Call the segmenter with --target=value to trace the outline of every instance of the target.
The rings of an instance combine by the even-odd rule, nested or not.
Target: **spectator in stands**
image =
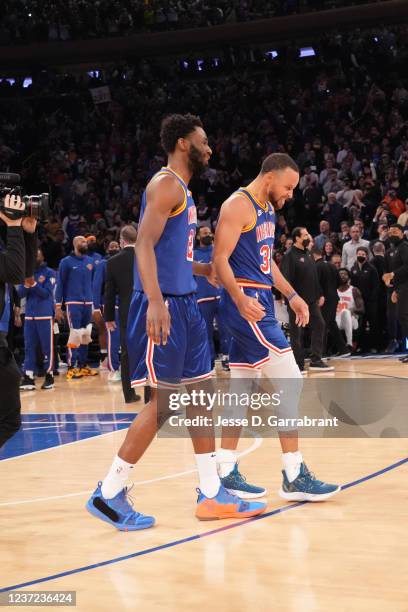
[[[334,253],[331,257],[330,262],[334,265],[337,270],[340,270],[341,266],[341,255],[338,253]]]
[[[356,261],[357,255],[357,249],[360,247],[364,247],[369,248],[369,242],[361,238],[360,233],[359,226],[353,225],[350,230],[351,240],[343,245],[342,256],[342,266],[350,270]]]
[[[351,268],[351,284],[359,289],[362,295],[364,306],[364,313],[361,320],[359,343],[361,349],[364,353],[372,350],[376,352],[380,349],[378,344],[379,334],[379,330],[377,326],[378,318],[378,299],[380,286],[380,282],[376,268],[368,261],[369,253],[368,249],[364,247],[358,247],[356,254],[356,261]],[[369,328],[369,332],[367,335],[367,324]]]
[[[343,208],[338,200],[337,202],[336,193],[330,192],[327,196],[327,202],[324,204],[321,215],[324,220],[328,222],[333,231],[340,232],[340,224],[343,218]]]
[[[320,223],[320,234],[315,237],[314,240],[314,244],[316,248],[321,252],[323,248],[326,241],[329,240],[330,234],[330,225],[327,221],[323,220]]]

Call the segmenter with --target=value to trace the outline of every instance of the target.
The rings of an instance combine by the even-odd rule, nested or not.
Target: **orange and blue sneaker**
[[[238,496],[243,499],[252,499],[265,496],[267,492],[265,488],[250,484],[246,480],[246,479],[240,472],[238,468],[238,463],[235,463],[234,468],[227,476],[220,478],[222,485],[228,492]]]
[[[302,461],[299,474],[294,481],[289,482],[285,470],[282,470],[283,478],[282,486],[279,492],[280,497],[288,501],[304,501],[315,502],[324,501],[336,494],[341,490],[341,486],[334,484],[329,484],[318,480],[313,473],[309,471],[305,463]]]
[[[94,516],[108,523],[121,531],[132,531],[146,529],[152,527],[155,523],[154,517],[144,515],[134,510],[133,505],[133,501],[129,494],[132,487],[125,487],[114,497],[110,499],[104,498],[101,490],[102,482],[99,482],[97,487],[86,505],[87,510]]]
[[[239,497],[231,494],[221,485],[216,496],[211,498],[204,495],[199,488],[197,490],[198,496],[195,516],[200,520],[210,520],[236,518],[240,519],[249,518],[261,514],[266,510],[267,504],[262,502],[249,502],[241,500]]]

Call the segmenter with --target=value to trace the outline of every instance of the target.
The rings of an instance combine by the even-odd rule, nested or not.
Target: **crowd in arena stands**
[[[171,112],[193,112],[201,116],[214,152],[209,169],[190,183],[198,207],[198,223],[215,229],[220,205],[238,186],[247,184],[259,170],[261,160],[271,152],[288,152],[300,167],[300,182],[293,198],[277,218],[275,259],[278,264],[292,244],[291,232],[296,225],[306,227],[326,260],[349,271],[352,284],[360,287],[366,315],[358,317],[366,350],[381,351],[391,340],[398,347],[395,321],[388,321],[389,335],[374,334],[371,330],[386,329],[382,317],[391,293],[383,284],[384,258],[392,245],[389,238],[390,226],[397,222],[408,239],[408,84],[403,67],[406,63],[408,30],[406,26],[345,33],[320,40],[318,57],[304,61],[285,56],[282,61],[262,69],[237,53],[231,69],[216,78],[184,78],[174,63],[158,64],[145,60],[137,67],[127,66],[104,71],[99,78],[38,76],[28,96],[16,94],[16,103],[1,100],[0,169],[16,170],[23,159],[23,182],[42,192],[50,188],[54,201],[48,221],[40,227],[42,244],[47,264],[54,269],[71,248],[74,235],[96,235],[96,249],[103,254],[125,224],[137,223],[141,195],[147,182],[165,162],[158,135],[161,118]],[[88,89],[108,85],[113,102],[94,106]],[[369,304],[382,302],[374,318]]]
[[[355,4],[363,4],[373,0],[166,0],[100,0],[96,2],[88,0],[5,0],[2,4],[2,15],[0,19],[0,45],[30,42],[44,40],[57,41],[130,35],[142,31],[160,31],[211,26],[229,22],[246,21],[303,12],[348,6]],[[387,0],[375,0],[382,2]]]

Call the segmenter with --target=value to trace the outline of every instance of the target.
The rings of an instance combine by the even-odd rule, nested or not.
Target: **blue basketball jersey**
[[[236,192],[245,196],[251,203],[253,207],[253,222],[244,228],[234,250],[230,256],[229,261],[235,277],[241,286],[260,286],[271,287],[273,283],[272,274],[272,259],[275,230],[275,214],[272,206],[268,201],[264,204],[259,201],[246,189],[241,188]]]
[[[163,167],[154,177],[165,175],[173,175],[178,181],[184,190],[184,202],[170,214],[160,238],[155,247],[159,285],[162,293],[172,295],[185,295],[196,291],[197,286],[192,272],[194,243],[195,239],[197,219],[196,207],[190,191],[182,179],[168,167]],[[137,267],[137,260],[135,260],[134,291],[143,291],[143,289]],[[139,223],[141,222],[146,208],[146,190],[143,195],[140,213]]]

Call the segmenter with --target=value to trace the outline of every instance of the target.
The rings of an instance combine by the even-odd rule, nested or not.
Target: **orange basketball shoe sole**
[[[213,499],[207,499],[197,505],[195,515],[200,520],[211,520],[235,518],[241,519],[248,518],[264,513],[267,507],[267,504],[263,507],[252,510],[238,512],[238,504],[220,504]]]

